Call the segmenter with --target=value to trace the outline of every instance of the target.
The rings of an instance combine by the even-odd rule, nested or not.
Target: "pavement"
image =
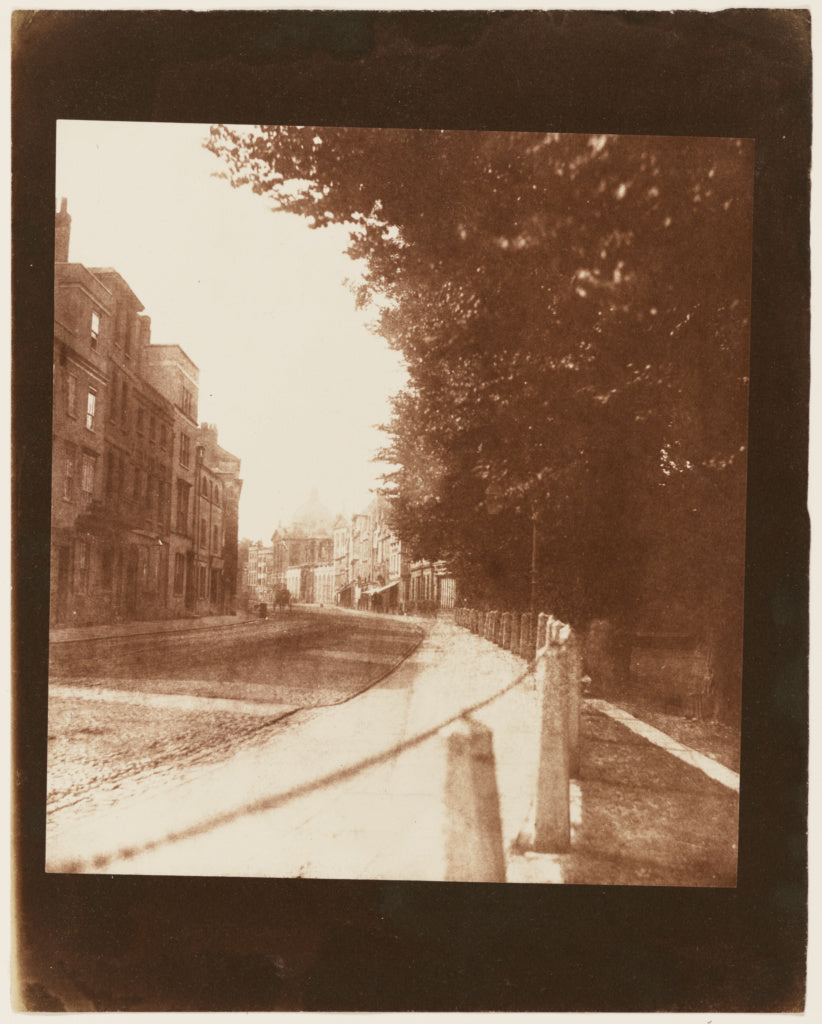
[[[223,626],[238,625],[252,621],[257,621],[257,617],[245,612],[239,612],[233,615],[193,616],[181,619],[126,621],[108,624],[100,624],[85,626],[75,626],[53,627],[49,629],[49,643],[73,641],[123,637],[155,633],[199,629],[206,629]]]
[[[408,880],[486,880],[476,859],[457,877],[451,859],[455,820],[470,833],[472,808],[454,803],[449,746],[470,721],[491,731],[493,753],[492,802],[498,799],[504,878],[510,882],[731,886],[735,884],[738,775],[706,771],[709,760],[656,730],[647,733],[603,700],[583,700],[580,773],[571,786],[572,846],[566,854],[539,854],[521,850],[515,842],[529,820],[537,773],[537,722],[534,682],[522,660],[444,619],[426,623],[427,637],[394,673],[363,695],[334,708],[300,711],[275,729],[263,743],[173,785],[140,795],[104,813],[93,815],[53,838],[47,851],[47,870],[141,874]]]

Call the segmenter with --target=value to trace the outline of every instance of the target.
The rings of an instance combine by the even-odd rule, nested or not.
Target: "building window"
[[[113,581],[113,569],[114,555],[112,547],[107,547],[102,551],[101,562],[101,584],[103,588],[110,589]]]
[[[184,414],[190,417],[193,417],[193,394],[188,388],[182,387],[182,400],[181,407]]]
[[[212,529],[212,551],[217,553],[218,549],[218,529],[216,525]]]
[[[96,410],[96,390],[90,387],[88,390],[86,416],[86,428],[90,431],[94,431],[95,416]]]
[[[96,350],[98,345],[100,325],[99,315],[94,311],[91,312],[91,323],[90,340],[92,349]]]
[[[96,460],[94,456],[84,453],[82,459],[82,465],[81,486],[83,491],[89,494],[93,493],[94,487],[95,465]]]
[[[110,450],[106,453],[106,466],[105,485],[106,495],[113,495],[116,491],[116,454]]]
[[[187,482],[182,480],[177,480],[177,531],[184,534],[187,532],[188,509],[189,492],[190,486]]]
[[[131,359],[132,347],[132,338],[136,338],[139,327],[136,318],[135,318],[130,327],[127,327],[125,334],[125,346],[124,350],[125,358],[129,360]]]
[[[147,590],[156,591],[158,586],[159,578],[160,548],[152,545],[148,550],[147,583]]]
[[[201,492],[204,497],[208,498],[208,482],[204,476],[201,482]]]
[[[161,422],[159,430],[159,442],[161,450],[166,450],[168,445],[168,432],[166,424],[162,423]]]
[[[166,482],[162,479],[158,479],[157,490],[157,516],[159,520],[165,518],[167,497],[166,496]]]
[[[74,547],[74,589],[76,593],[81,593],[85,592],[87,583],[89,547],[88,542],[83,540],[76,540]]]
[[[144,420],[145,416],[144,409],[140,406],[138,406],[136,428],[138,435],[142,436],[144,429]]]
[[[75,417],[77,413],[77,378],[73,375],[69,374],[67,377],[67,388],[66,409],[69,416]]]
[[[220,495],[219,488],[216,484],[214,488],[213,499],[215,504],[219,505],[219,499]]]
[[[63,498],[69,501],[73,500],[74,496],[75,455],[73,451],[70,450],[66,452],[63,481]]]
[[[188,435],[184,433],[181,433],[180,438],[180,455],[179,460],[181,465],[188,467],[190,464],[190,439]]]
[[[173,589],[175,595],[182,595],[184,591],[185,579],[185,555],[178,552],[175,556],[174,578]]]
[[[201,518],[200,523],[200,547],[204,549],[207,545],[208,536],[207,535],[206,522],[205,518]]]

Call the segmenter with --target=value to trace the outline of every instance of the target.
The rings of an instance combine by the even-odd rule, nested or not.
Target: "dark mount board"
[[[806,923],[808,524],[806,508],[809,363],[810,14],[806,11],[740,10],[711,13],[565,12],[16,12],[13,18],[13,288],[15,779],[18,969],[31,1009],[56,1009],[51,979],[63,978],[101,1010],[156,1010],[768,1011],[800,1009],[804,990]],[[747,137],[756,140],[750,443],[739,884],[736,890],[503,886],[201,878],[66,876],[44,874],[49,498],[55,124],[59,118],[505,129]]]

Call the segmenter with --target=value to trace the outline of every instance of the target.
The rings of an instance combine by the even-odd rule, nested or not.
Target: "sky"
[[[152,343],[180,345],[200,369],[199,421],[217,423],[220,444],[242,459],[241,537],[267,540],[280,522],[287,525],[314,487],[331,513],[353,514],[370,502],[382,468],[371,460],[387,437],[376,428],[389,417],[388,397],[402,387],[404,373],[400,357],[366,326],[374,311],[358,311],[346,279],[356,278],[357,265],[342,253],[348,239],[344,228],[310,229],[303,218],[271,211],[268,201],[215,176],[223,169],[219,160],[202,148],[208,125],[59,121],[57,132],[56,201],[65,196],[72,219],[69,260],[92,266],[111,266],[125,278],[152,320]]]

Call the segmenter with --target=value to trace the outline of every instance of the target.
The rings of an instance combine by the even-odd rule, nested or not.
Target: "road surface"
[[[338,612],[294,611],[262,621],[254,620],[213,628],[64,640],[51,644],[49,708],[47,817],[49,834],[84,814],[231,757],[250,744],[264,742],[278,729],[284,729],[295,711],[339,704],[366,690],[395,667],[414,649],[423,634],[419,626],[406,620]]]

